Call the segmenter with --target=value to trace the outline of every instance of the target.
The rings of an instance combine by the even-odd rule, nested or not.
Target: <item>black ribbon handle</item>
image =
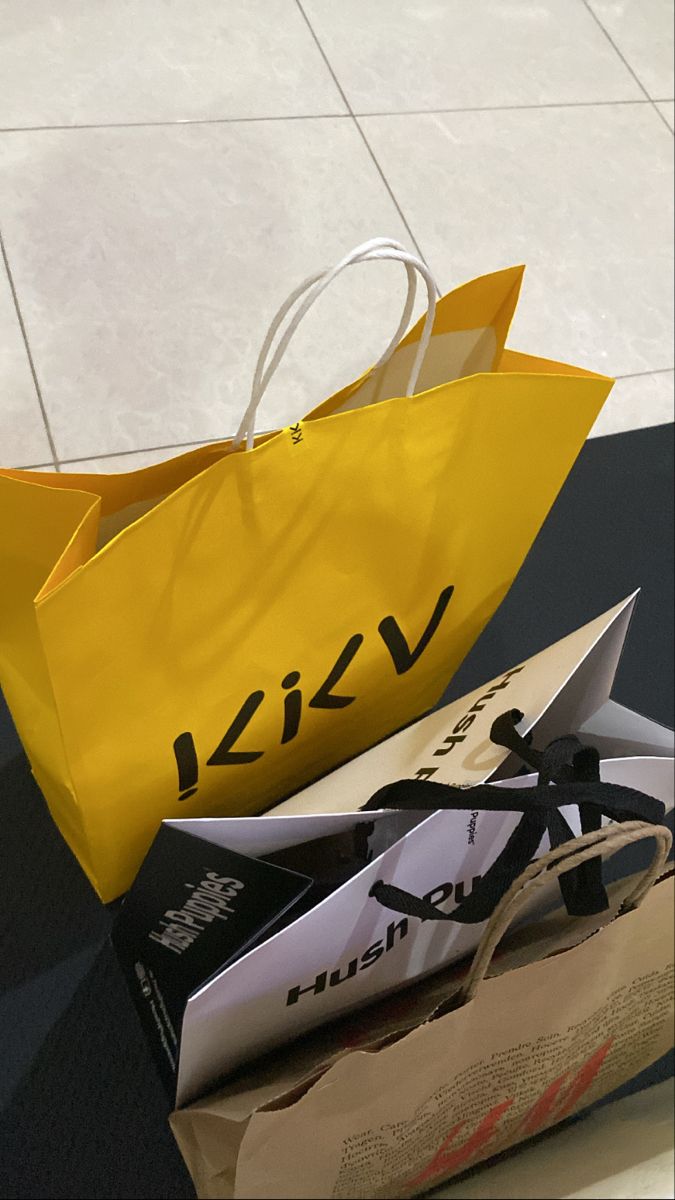
[[[425,899],[379,880],[372,886],[370,894],[389,909],[422,919],[470,924],[486,921],[503,895],[534,858],[544,834],[548,833],[552,849],[576,836],[559,808],[570,805],[578,805],[582,834],[600,829],[603,816],[618,822],[637,819],[659,825],[665,813],[665,804],[632,788],[600,781],[600,758],[595,748],[584,745],[572,734],[552,741],[543,751],[534,750],[514,727],[524,715],[515,709],[498,717],[491,728],[491,740],[513,751],[538,772],[538,785],[528,788],[502,788],[484,785],[464,789],[427,780],[410,779],[394,782],[378,790],[361,809],[365,811],[389,808],[406,810],[499,811],[524,814],[502,850],[475,888],[451,913],[445,913]],[[599,855],[559,877],[559,885],[568,913],[576,917],[603,912],[610,906],[602,880],[602,861]]]

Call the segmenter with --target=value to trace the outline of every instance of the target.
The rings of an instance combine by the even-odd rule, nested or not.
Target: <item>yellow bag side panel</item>
[[[517,266],[470,282],[440,301],[417,397],[400,400],[423,321],[411,330],[377,381],[371,372],[334,396],[291,431],[259,435],[252,453],[233,453],[227,440],[123,476],[0,471],[0,556],[10,581],[0,611],[0,666],[4,689],[39,782],[66,837],[106,900],[126,888],[162,816],[258,811],[429,707],[503,597],[611,385],[601,377],[503,349],[524,270]],[[445,587],[456,588],[427,650],[399,676],[379,627],[386,617],[414,647]],[[172,743],[181,734],[193,736],[199,776],[187,800],[178,801],[178,765]],[[241,735],[230,739],[251,761],[218,766],[229,729],[243,706]],[[343,653],[350,659],[339,682],[329,682]],[[300,714],[299,730],[289,734],[293,704]]]
[[[0,559],[3,565],[3,585],[0,589],[0,656],[3,690],[35,775],[61,831],[90,875],[89,840],[83,814],[74,796],[47,664],[37,625],[34,599],[48,583],[54,565],[64,555],[72,561],[89,556],[92,531],[97,523],[96,498],[73,492],[62,493],[57,499],[40,483],[14,480],[9,474],[0,477]]]
[[[86,807],[94,878],[106,901],[128,887],[162,817],[255,813],[430,708],[509,588],[612,383],[604,379],[496,373],[463,379],[409,400],[400,399],[302,424],[300,442],[287,430],[250,453],[233,455],[170,496],[37,605],[38,624],[47,653],[74,791]],[[456,589],[427,648],[407,671],[399,675],[380,630],[384,618],[396,619],[410,647],[417,643],[443,590]],[[198,761],[197,789],[180,802],[174,740],[191,733]],[[221,766],[223,739],[247,701],[253,708],[229,751],[260,757]],[[283,742],[289,692],[300,692],[300,730]],[[331,670],[355,638],[358,644],[340,678],[330,683]],[[349,702],[330,709],[309,702],[323,689]]]

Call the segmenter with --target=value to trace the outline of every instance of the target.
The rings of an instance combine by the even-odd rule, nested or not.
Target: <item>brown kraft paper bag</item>
[[[533,862],[498,904],[463,982],[456,967],[309,1037],[241,1072],[220,1091],[172,1115],[171,1125],[200,1196],[206,1200],[294,1200],[408,1197],[426,1192],[445,1180],[563,1120],[605,1096],[668,1051],[673,1041],[673,877],[661,879],[672,837],[667,829],[632,821],[584,835]],[[646,874],[614,889],[609,914],[570,921],[557,911],[534,927],[516,930],[492,966],[499,974],[484,978],[503,935],[536,890],[556,876],[601,852],[610,853],[642,838],[656,838],[657,851]]]

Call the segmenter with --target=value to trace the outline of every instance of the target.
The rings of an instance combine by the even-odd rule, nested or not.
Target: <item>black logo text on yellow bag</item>
[[[417,643],[411,648],[395,617],[391,615],[384,617],[378,625],[378,634],[391,660],[397,676],[404,675],[417,663],[437,631],[454,592],[454,584],[442,589],[428,622]],[[244,701],[206,763],[209,767],[240,765],[255,762],[265,753],[264,749],[239,744],[243,734],[267,697],[263,689],[251,691]],[[310,709],[335,710],[345,708],[357,699],[357,695],[335,690],[365,641],[365,634],[355,633],[347,641],[319,687],[305,704]],[[281,679],[283,714],[280,744],[284,745],[294,740],[299,733],[304,705],[300,671],[294,668]],[[178,772],[179,800],[187,800],[196,793],[199,777],[199,761],[193,733],[186,731],[176,737],[173,747]]]

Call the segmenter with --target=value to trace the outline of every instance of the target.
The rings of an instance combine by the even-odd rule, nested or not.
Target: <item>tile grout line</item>
[[[34,362],[28,339],[27,332],[19,304],[16,288],[9,262],[3,237],[0,230],[0,251],[7,276],[17,318],[21,332],[35,389],[49,445],[52,454],[55,470],[59,471],[59,459],[38,380]]]
[[[421,253],[417,241],[360,123],[360,118],[471,112],[525,111],[541,109],[639,104],[650,104],[670,131],[670,127],[657,105],[586,0],[582,2],[644,94],[645,99],[570,102],[526,105],[484,106],[460,108],[408,110],[385,112],[355,113],[312,26],[300,0],[296,0],[297,7],[323,59],[347,110],[343,113],[309,114],[292,114],[284,116],[209,118],[180,121],[127,122],[95,124],[22,127],[0,129],[0,133],[56,131],[85,129],[162,127],[263,122],[268,121],[350,119],[356,127],[367,151],[417,251]],[[59,460],[47,416],[4,244],[0,234],[0,246],[29,363],[50,447],[54,456],[54,464],[40,464],[60,469],[60,463],[73,464],[85,460],[81,458]],[[225,439],[217,437],[196,442],[188,442],[87,456],[90,461],[192,446],[214,444]],[[643,377],[670,372],[673,368],[662,368],[651,371],[637,372],[616,377],[617,379]]]
[[[658,104],[663,102],[652,101],[652,106],[657,114],[658,116],[671,134],[674,133],[673,129],[668,122],[667,119],[658,106]]]
[[[410,238],[414,249],[419,257],[425,261],[425,257],[398,200],[392,188],[358,119],[353,115],[353,122],[374,165]]]
[[[672,99],[655,101],[650,97],[645,98],[571,101],[554,101],[531,104],[518,104],[459,106],[409,110],[377,110],[354,113],[357,118],[417,115],[436,115],[445,113],[531,111],[554,109],[605,107],[633,105],[644,105],[652,103],[671,103]]]
[[[602,32],[624,65],[640,88],[646,98],[652,103],[652,99],[633,68],[617,45],[614,40],[593,9],[588,0],[581,0],[589,14]]]
[[[0,133],[55,132],[69,132],[78,130],[135,128],[189,127],[228,124],[314,120],[347,119],[350,113],[311,113],[239,117],[225,117],[145,121],[93,122],[87,123],[0,127]]]
[[[652,98],[636,72],[618,46],[609,32],[593,9],[588,0],[582,0],[587,10],[614,50],[634,79],[658,116],[665,126],[672,132],[671,128],[663,115],[658,108],[656,101]]]
[[[489,113],[549,110],[597,107],[607,107],[631,105],[646,105],[654,102],[650,98],[642,99],[638,98],[628,100],[561,101],[532,104],[457,106],[425,109],[405,110],[377,110],[353,113],[357,119],[373,117],[390,117],[471,113]]]
[[[193,447],[197,449],[203,446],[213,445],[230,440],[235,434],[226,434],[216,437],[199,439],[186,442],[165,444],[157,446],[143,447],[120,451],[108,451],[97,454],[80,455],[74,458],[66,458],[60,460],[61,465],[67,465],[85,461],[97,461],[101,459],[123,457],[144,453]]]
[[[407,110],[376,110],[365,112],[353,112],[345,96],[348,112],[318,114],[312,113],[275,116],[204,118],[155,121],[123,122],[111,122],[0,127],[0,134],[54,132],[69,132],[102,129],[187,128],[201,126],[313,120],[345,120],[372,117],[392,117],[462,113],[521,111],[534,111],[538,110],[656,104],[673,102],[671,98],[655,100],[647,95],[643,98],[607,100],[546,102],[538,104],[465,106]],[[333,70],[327,61],[328,70]],[[340,87],[335,75],[336,86]]]
[[[44,462],[40,463],[17,466],[3,467],[3,470],[11,470],[34,471],[45,468],[56,470],[55,463],[51,461],[49,462]]]
[[[413,246],[419,257],[424,258],[417,241],[387,178],[352,108],[347,96],[309,19],[300,0],[296,0],[297,7],[315,43],[353,122],[392,202],[411,240]]]
[[[629,373],[615,376],[615,380],[623,379],[638,378],[661,374],[669,374],[675,372],[675,366],[668,368],[658,368],[651,370]]]

